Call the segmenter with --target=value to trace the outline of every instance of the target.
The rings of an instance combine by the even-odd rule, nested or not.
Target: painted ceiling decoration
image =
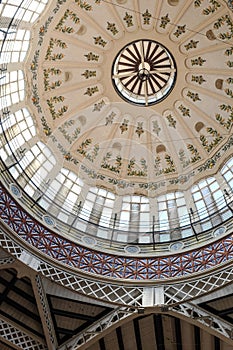
[[[233,49],[232,39],[233,35],[232,3],[224,1],[144,1],[137,4],[132,0],[96,1],[53,1],[49,10],[34,27],[33,34],[34,39],[25,65],[28,85],[28,103],[33,112],[37,128],[37,137],[45,143],[56,157],[56,161],[75,172],[87,185],[97,181],[100,186],[117,193],[123,188],[130,193],[155,196],[158,188],[174,189],[174,184],[179,187],[191,185],[203,176],[204,170],[213,175],[222,163],[224,156],[229,157],[232,151],[233,93],[232,83]]]

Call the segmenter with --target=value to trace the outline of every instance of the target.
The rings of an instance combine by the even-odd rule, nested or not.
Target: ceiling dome
[[[232,5],[230,1],[165,1],[157,3],[149,0],[141,2],[91,0],[87,2],[78,0],[70,1],[52,1],[37,22],[35,12],[30,21],[35,24],[29,28],[22,21],[14,38],[15,46],[2,50],[3,66],[9,63],[5,77],[2,126],[3,133],[2,158],[5,166],[4,175],[9,174],[8,183],[15,196],[15,189],[29,197],[30,211],[36,210],[44,224],[57,227],[56,220],[65,224],[69,237],[73,229],[90,234],[89,223],[95,224],[95,234],[101,238],[130,243],[142,243],[169,242],[196,236],[197,232],[192,227],[192,218],[203,221],[200,233],[213,227],[231,216],[225,196],[231,191],[232,161],[232,125],[233,121],[232,92],[232,74],[233,36]],[[227,214],[219,220],[208,218],[225,206]],[[146,234],[157,231],[153,239]],[[112,230],[118,229],[117,235],[112,235]],[[25,18],[30,14],[25,10]]]
[[[28,104],[34,115],[37,137],[47,145],[59,164],[73,170],[86,183],[90,185],[96,184],[116,193],[134,193],[149,196],[155,196],[162,182],[166,183],[165,190],[169,191],[176,187],[188,187],[202,177],[204,169],[208,169],[210,175],[216,173],[226,153],[223,148],[229,141],[232,125],[231,55],[232,25],[230,10],[223,2],[216,2],[208,7],[206,1],[195,1],[184,6],[182,1],[171,2],[165,1],[159,6],[150,1],[140,3],[138,9],[132,1],[110,3],[103,1],[76,1],[69,3],[63,2],[58,6],[52,6],[46,17],[34,26],[34,39],[26,64],[28,87]]]

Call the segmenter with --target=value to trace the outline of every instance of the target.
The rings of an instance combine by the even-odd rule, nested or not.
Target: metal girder
[[[100,320],[94,323],[83,332],[64,344],[57,348],[60,350],[65,350],[69,349],[76,350],[86,349],[87,344],[89,346],[101,338],[108,333],[113,329],[117,328],[121,323],[128,321],[137,317],[138,313],[138,309],[133,309],[129,307],[124,308],[119,308],[111,312]]]
[[[34,293],[37,303],[37,305],[41,320],[48,348],[48,350],[55,350],[57,347],[57,342],[52,320],[49,308],[47,301],[47,298],[43,288],[43,284],[40,276],[36,275],[35,277],[31,279],[33,289]]]
[[[183,303],[185,304],[180,304],[173,307],[168,308],[167,313],[173,316],[181,318],[185,318],[188,322],[198,326],[206,330],[210,333],[223,340],[233,346],[233,326],[221,319],[215,315],[208,312],[197,306],[192,303]]]

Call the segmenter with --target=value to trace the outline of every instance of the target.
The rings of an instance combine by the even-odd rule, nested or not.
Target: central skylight
[[[156,104],[165,98],[172,90],[175,84],[176,78],[176,64],[170,52],[160,43],[150,40],[137,40],[127,45],[118,53],[113,64],[112,73],[112,78],[113,84],[118,94],[126,101],[141,106],[147,106]]]

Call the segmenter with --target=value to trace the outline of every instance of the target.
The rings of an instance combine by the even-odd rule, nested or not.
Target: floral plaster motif
[[[101,36],[97,36],[99,37],[93,37],[94,41],[95,46],[96,45],[99,45],[103,47],[105,47],[107,43]]]
[[[117,156],[115,160],[114,159],[112,164],[112,154],[111,152],[107,152],[102,161],[101,166],[103,169],[107,169],[111,171],[116,173],[120,173],[121,168],[122,164],[122,157],[119,155]]]
[[[179,158],[182,165],[183,169],[187,168],[189,165],[198,161],[201,159],[201,155],[200,157],[198,150],[191,144],[189,144],[188,143],[187,148],[190,152],[192,155],[192,157],[191,158],[187,157],[187,156],[184,150],[182,149],[179,150]]]
[[[150,23],[151,18],[152,16],[148,9],[146,9],[146,11],[142,14],[143,20],[144,25],[149,25]]]
[[[217,11],[219,7],[220,9],[221,5],[219,2],[220,1],[213,0],[209,0],[209,1],[211,5],[204,9],[203,10],[203,14],[205,15],[209,15]]]
[[[48,99],[47,98],[47,103],[49,107],[49,110],[54,120],[63,116],[66,111],[68,110],[68,106],[66,105],[62,105],[59,109],[55,109],[55,104],[58,104],[64,102],[65,98],[62,96],[55,96]]]
[[[136,176],[140,177],[147,176],[147,164],[145,159],[143,157],[140,161],[140,165],[136,163],[136,162],[135,158],[131,158],[127,166],[127,175],[130,176]],[[140,169],[137,169],[138,168]]]
[[[191,117],[190,113],[190,109],[188,108],[187,108],[181,104],[179,107],[178,107],[184,117],[187,117],[185,116]]]
[[[171,127],[176,128],[176,121],[172,115],[171,114],[166,117],[166,118],[168,121],[168,125]]]
[[[84,94],[84,95],[88,95],[90,97],[94,94],[99,91],[98,87],[96,86],[92,87],[88,87],[85,93]]]
[[[97,63],[99,59],[99,55],[97,55],[91,52],[89,52],[89,53],[84,55],[87,59],[87,61],[97,61]]]
[[[107,22],[107,30],[108,30],[114,35],[115,35],[119,32],[116,27],[116,24],[114,23]]]
[[[127,27],[129,27],[133,26],[133,20],[132,22],[133,16],[126,12],[124,18],[123,18],[127,25]]]
[[[184,26],[177,26],[177,29],[174,33],[174,35],[178,38],[180,35],[185,33],[186,31],[186,25],[182,25]]]
[[[87,2],[82,0],[74,0],[77,5],[82,9],[87,10],[85,11],[90,11],[92,10],[92,6]]]
[[[207,81],[203,78],[203,76],[202,75],[196,76],[198,75],[194,76],[196,75],[192,75],[192,82],[195,82],[199,84],[200,85],[204,83],[205,82]]]
[[[94,77],[96,77],[96,70],[90,71],[92,70],[85,70],[84,74],[83,72],[82,75],[83,76],[87,79]]]
[[[93,141],[91,138],[87,138],[86,140],[81,143],[77,150],[78,153],[82,155],[86,158],[91,162],[93,162],[97,156],[99,151],[99,145],[97,144],[95,144],[93,148],[90,148],[90,147],[93,142]]]
[[[198,65],[199,66],[203,66],[203,64],[207,61],[204,59],[199,56],[199,57],[195,59],[191,59],[191,65],[193,66]]]
[[[62,126],[58,128],[59,130],[63,135],[67,141],[71,144],[76,140],[77,140],[81,131],[80,127],[78,127],[74,129],[75,121],[73,120],[69,120],[71,121],[66,121]]]
[[[74,28],[69,25],[65,25],[68,19],[72,20],[73,23],[77,24],[81,21],[80,20],[76,13],[75,13],[71,10],[67,9],[62,17],[56,26],[55,29],[62,32],[63,33],[65,33],[70,34],[75,32]]]
[[[140,137],[144,132],[143,126],[143,122],[138,122],[137,127],[135,131],[135,132],[138,136],[140,139]]]
[[[188,91],[187,96],[188,97],[194,102],[198,101],[202,101],[201,100],[198,93],[194,93],[190,91]]]
[[[105,101],[103,100],[101,100],[101,101],[95,104],[94,105],[93,112],[98,112],[102,110],[102,109],[105,105]]]
[[[231,127],[233,124],[233,106],[224,104],[223,104],[219,106],[219,108],[221,111],[225,111],[225,112],[229,113],[229,117],[227,119],[223,117],[220,113],[217,113],[215,116],[217,121],[228,130],[232,128]]]
[[[233,35],[233,22],[230,17],[229,15],[225,15],[220,18],[214,23],[214,27],[215,29],[219,29],[225,25],[226,27],[227,25],[227,30],[223,32],[219,33],[218,37],[222,40],[228,40],[232,39]]]
[[[43,74],[44,72],[44,85],[45,91],[50,91],[56,89],[56,88],[61,86],[62,82],[61,80],[57,80],[50,82],[50,76],[54,76],[61,75],[62,71],[59,69],[51,68],[47,68],[49,69],[44,69]]]
[[[223,136],[221,136],[219,132],[211,127],[207,127],[206,130],[208,134],[212,136],[212,141],[209,140],[206,135],[200,135],[200,139],[201,143],[204,148],[208,153],[215,147],[220,143],[223,138]]]
[[[199,41],[195,41],[191,39],[189,43],[183,46],[185,47],[187,51],[191,49],[197,48],[197,43],[198,45]]]
[[[120,126],[120,129],[122,134],[128,130],[128,126],[129,120],[125,119],[124,120]]]
[[[152,121],[153,128],[153,132],[158,136],[161,130],[161,128],[159,126],[158,121],[154,120],[155,121]]]
[[[195,0],[194,3],[195,8],[196,7],[200,7],[202,3],[204,0]]]
[[[49,44],[48,48],[46,53],[45,60],[52,61],[61,60],[64,58],[64,54],[62,53],[52,53],[54,48],[56,47],[61,49],[65,49],[68,47],[66,43],[63,41],[59,39],[53,38],[51,38]]]
[[[106,118],[105,126],[110,125],[113,123],[114,118],[116,115],[116,113],[115,112],[111,112]]]
[[[160,26],[161,28],[165,29],[167,25],[170,21],[169,16],[167,13],[166,15],[161,17],[161,21]]]

